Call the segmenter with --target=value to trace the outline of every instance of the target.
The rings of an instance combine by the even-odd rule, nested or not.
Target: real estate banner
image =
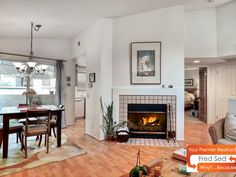
[[[187,148],[187,172],[236,172],[236,145],[188,145]]]

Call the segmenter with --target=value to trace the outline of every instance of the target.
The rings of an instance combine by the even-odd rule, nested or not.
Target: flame
[[[145,125],[147,124],[152,125],[159,125],[159,120],[157,123],[155,122],[157,119],[157,117],[153,116],[155,117],[149,116],[151,117],[142,117],[142,124]]]

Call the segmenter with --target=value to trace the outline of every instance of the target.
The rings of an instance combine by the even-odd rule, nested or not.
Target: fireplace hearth
[[[167,126],[167,105],[165,104],[128,104],[128,126],[131,136],[136,137],[145,137],[162,138],[166,138]]]

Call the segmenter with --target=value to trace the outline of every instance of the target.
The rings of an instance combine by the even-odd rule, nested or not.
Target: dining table
[[[9,135],[9,123],[10,119],[19,119],[26,118],[26,114],[28,110],[35,110],[46,109],[50,111],[52,116],[56,116],[57,134],[57,147],[60,147],[61,145],[61,125],[62,113],[64,110],[65,109],[61,106],[51,105],[39,105],[31,107],[26,106],[20,107],[22,106],[14,107],[1,107],[0,110],[0,115],[2,115],[3,119],[3,127],[2,125],[3,131],[3,154],[2,152],[3,158],[7,158],[8,157],[8,153]]]

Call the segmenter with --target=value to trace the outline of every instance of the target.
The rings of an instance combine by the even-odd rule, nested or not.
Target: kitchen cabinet
[[[76,99],[75,100],[75,118],[85,118],[85,105],[86,99],[84,98],[78,98]]]

